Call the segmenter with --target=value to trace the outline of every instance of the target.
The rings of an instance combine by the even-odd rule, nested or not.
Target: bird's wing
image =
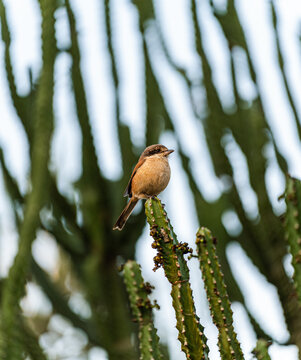
[[[130,199],[132,196],[132,191],[131,187],[132,183],[132,180],[137,171],[141,166],[144,163],[145,159],[140,159],[136,165],[133,171],[127,186],[125,190],[123,195],[124,197],[129,196]]]

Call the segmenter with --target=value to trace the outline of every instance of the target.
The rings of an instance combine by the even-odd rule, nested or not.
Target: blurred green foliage
[[[0,359],[43,358],[37,339],[45,329],[37,331],[37,319],[26,320],[19,304],[24,295],[26,281],[35,279],[52,304],[53,313],[61,314],[75,326],[83,330],[88,338],[87,350],[92,344],[103,348],[111,359],[138,359],[137,327],[132,323],[125,289],[116,264],[134,257],[136,243],[146,223],[143,212],[133,216],[122,233],[112,232],[112,224],[124,205],[121,195],[139,154],[132,141],[129,129],[120,119],[120,76],[117,57],[112,36],[112,13],[110,0],[104,0],[104,27],[113,83],[116,129],[121,152],[124,175],[119,181],[109,180],[99,168],[92,130],[83,73],[80,66],[82,53],[78,41],[78,28],[71,1],[40,0],[42,51],[42,66],[38,81],[31,84],[30,91],[24,95],[18,94],[11,52],[11,30],[8,23],[4,3],[0,0],[1,35],[4,48],[4,63],[10,97],[17,116],[25,131],[30,149],[30,173],[28,191],[23,196],[5,161],[5,153],[0,149],[2,174],[15,216],[15,222],[20,237],[17,255],[7,277],[1,281],[0,346]],[[201,65],[202,78],[194,78],[189,71],[178,66],[171,56],[152,0],[131,1],[139,19],[139,35],[142,43],[141,56],[144,67],[145,93],[141,94],[146,107],[145,121],[146,125],[145,137],[147,145],[158,142],[163,131],[167,130],[174,135],[180,160],[188,179],[199,223],[211,229],[219,240],[217,251],[224,274],[230,300],[240,302],[246,310],[258,337],[269,338],[253,316],[233,275],[226,256],[227,245],[233,240],[238,242],[256,267],[277,290],[290,336],[287,344],[296,344],[301,350],[301,314],[296,289],[291,278],[285,271],[283,262],[288,250],[283,228],[271,204],[265,179],[268,162],[264,150],[268,145],[273,147],[276,160],[283,174],[288,171],[287,161],[280,153],[264,111],[253,59],[233,0],[228,0],[226,9],[222,12],[216,8],[213,1],[208,0],[227,45],[227,55],[230,59],[229,70],[235,102],[227,108],[222,102],[213,79],[212,65],[204,47],[204,35],[201,30],[197,0],[190,0],[190,20],[192,25],[195,51]],[[174,120],[166,107],[166,95],[162,90],[150,56],[152,50],[147,40],[148,29],[157,34],[162,52],[169,65],[183,80],[195,118],[204,128],[208,147],[216,178],[227,179],[228,185],[214,202],[207,201],[200,190],[196,176],[191,167],[191,159],[184,151]],[[82,135],[82,174],[73,187],[78,196],[77,202],[59,192],[55,175],[49,171],[49,157],[54,126],[53,98],[55,61],[61,51],[65,51],[72,61],[70,75],[77,119]],[[69,305],[68,300],[71,296],[57,279],[52,278],[33,260],[31,246],[39,229],[51,234],[57,243],[65,262],[70,265],[66,271],[75,282],[91,308],[91,316],[85,318],[76,313]],[[251,217],[244,205],[234,174],[234,164],[226,150],[233,143],[244,155],[248,171],[246,175],[257,199],[258,211],[256,217]],[[284,80],[286,94],[293,112],[300,138],[300,121],[287,79],[278,31],[277,13],[271,0],[272,29],[277,46],[278,68]],[[246,56],[250,79],[256,91],[253,101],[246,101],[240,93],[238,71],[234,59],[237,48]],[[71,40],[70,49],[58,49],[55,36],[55,13],[58,7],[66,8]],[[231,236],[223,225],[222,217],[228,210],[236,213],[243,230],[236,236]],[[298,235],[292,234],[293,239],[300,239],[300,231],[297,227]],[[201,107],[198,99],[205,97]],[[36,323],[35,333],[30,329]],[[296,272],[297,280],[301,276]]]

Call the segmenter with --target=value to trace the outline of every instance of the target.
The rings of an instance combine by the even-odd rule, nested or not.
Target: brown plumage
[[[128,218],[133,210],[139,199],[145,199],[157,195],[165,189],[169,182],[170,176],[170,169],[168,161],[168,155],[172,153],[175,150],[168,150],[165,146],[159,144],[153,145],[146,148],[141,155],[138,162],[133,171],[123,196],[128,196],[130,200],[122,212],[115,224],[113,230],[117,229],[122,230]]]

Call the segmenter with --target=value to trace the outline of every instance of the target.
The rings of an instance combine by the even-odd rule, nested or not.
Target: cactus
[[[127,261],[123,268],[124,281],[129,295],[130,302],[135,321],[137,321],[139,325],[139,333],[140,351],[141,355],[140,359],[145,360],[157,360],[162,358],[159,347],[159,340],[156,329],[153,323],[152,308],[158,306],[156,302],[152,305],[148,297],[151,292],[153,287],[148,283],[144,283],[139,265],[134,261]]]
[[[301,231],[300,227],[301,223],[301,181],[293,178],[287,175],[287,183],[286,187],[285,198],[287,209],[285,216],[285,234],[289,244],[290,250],[292,257],[292,264],[294,268],[294,272],[293,277],[296,290],[298,295],[299,302],[301,305]]]
[[[295,201],[301,197],[298,182],[294,180],[292,195],[287,196],[286,231],[295,268],[294,283],[286,272],[282,261],[288,247],[284,239],[284,232],[271,204],[266,179],[269,160],[263,149],[273,146],[275,158],[283,174],[288,168],[285,157],[281,155],[263,108],[259,80],[236,2],[229,0],[222,11],[216,1],[209,0],[210,8],[216,19],[215,24],[228,47],[223,48],[227,57],[229,88],[228,101],[216,85],[216,67],[205,43],[204,19],[200,14],[202,4],[195,0],[188,1],[188,13],[190,46],[199,65],[199,72],[175,58],[167,36],[164,14],[153,0],[131,0],[131,6],[136,8],[135,19],[137,40],[142,45],[135,47],[142,66],[136,67],[141,91],[133,93],[132,100],[141,104],[144,109],[139,116],[146,129],[138,141],[133,142],[132,124],[128,126],[125,91],[130,82],[120,60],[119,33],[122,25],[115,11],[114,1],[107,0],[97,5],[104,9],[98,12],[103,47],[101,55],[108,65],[106,75],[111,85],[106,91],[112,98],[112,122],[119,143],[123,175],[119,180],[109,177],[98,153],[99,138],[93,130],[93,114],[90,104],[90,94],[86,90],[90,75],[84,70],[82,26],[73,0],[59,1],[40,0],[35,12],[41,21],[42,47],[41,77],[36,77],[40,66],[30,62],[28,92],[21,85],[14,49],[15,37],[13,15],[10,2],[0,0],[1,44],[3,48],[1,65],[7,88],[3,87],[12,110],[9,116],[15,119],[24,130],[24,135],[28,141],[31,174],[25,174],[31,183],[23,187],[15,178],[10,156],[5,131],[1,136],[1,143],[0,160],[1,172],[15,217],[15,229],[19,236],[17,256],[7,278],[1,281],[0,358],[42,357],[33,336],[32,349],[27,346],[26,334],[17,326],[19,319],[27,326],[18,302],[25,292],[25,281],[34,277],[52,304],[54,312],[59,313],[85,332],[90,346],[96,345],[104,349],[110,359],[127,360],[138,359],[138,352],[132,341],[135,332],[128,309],[122,280],[116,270],[119,259],[134,258],[135,244],[144,227],[144,217],[141,211],[131,219],[122,233],[112,233],[111,226],[122,205],[121,192],[137,158],[136,143],[142,146],[157,143],[164,130],[173,134],[182,168],[188,179],[199,221],[213,230],[219,240],[219,260],[223,269],[230,299],[242,303],[258,337],[265,337],[264,331],[252,316],[247,303],[231,271],[226,254],[227,243],[237,240],[254,264],[267,280],[277,288],[291,341],[301,349],[301,335],[299,241],[300,209]],[[60,122],[53,121],[52,91],[59,95],[60,83],[53,90],[54,61],[62,55],[70,58],[70,66],[65,68],[65,75],[68,80],[70,99],[74,98],[74,109],[69,116],[78,123],[82,141],[80,146],[82,171],[80,177],[64,193],[47,169],[59,174],[62,164],[49,163],[52,128]],[[183,138],[173,105],[178,99],[178,92],[169,92],[158,65],[166,60],[189,96],[189,105],[194,115],[196,128],[203,127],[214,174],[226,183],[215,202],[207,201],[199,186],[198,172],[192,171],[198,160],[188,155],[191,149],[182,148]],[[157,239],[159,253],[156,259],[156,268],[162,264],[167,273],[172,274],[174,303],[177,308],[179,335],[190,356],[191,348],[188,327],[194,333],[202,330],[194,313],[188,270],[182,254],[190,249],[184,244],[178,244],[171,228],[154,226],[152,231]],[[47,231],[71,260],[70,276],[78,281],[81,290],[91,309],[91,319],[83,319],[71,310],[68,299],[55,281],[32,262],[31,245],[37,230]],[[286,59],[280,34],[278,7],[271,3],[271,29],[274,33],[276,64],[284,81],[284,95],[293,114],[300,139],[300,117],[296,111],[297,98],[292,97],[291,85],[287,80]],[[257,209],[251,217],[235,175],[235,164],[227,148],[233,145],[244,154],[246,166],[246,185],[256,193]],[[227,233],[221,220],[224,212],[230,208],[237,214],[243,231],[236,237]],[[69,30],[64,47],[55,42],[54,30],[56,19],[64,18]],[[240,92],[241,70],[238,60],[242,55],[247,59],[243,71],[254,89],[254,95],[250,97]],[[202,131],[198,131],[196,141],[203,141]],[[61,35],[59,23],[56,35]],[[97,90],[99,98],[105,93]],[[186,307],[192,316],[186,316]],[[164,244],[166,238],[171,244]]]
[[[188,359],[207,359],[209,351],[207,345],[207,340],[204,334],[204,328],[202,327],[196,314],[192,293],[189,281],[189,269],[183,255],[191,251],[186,244],[179,243],[162,205],[158,198],[152,198],[146,201],[145,208],[147,219],[150,225],[151,231],[151,235],[154,239],[152,247],[157,249],[158,253],[154,260],[156,269],[162,265],[166,276],[172,287],[171,295],[173,300],[173,305],[176,315],[176,326],[179,332],[177,337],[181,343],[182,350],[186,355]]]
[[[256,346],[252,352],[256,358],[256,359],[261,360],[269,360],[271,359],[268,352],[268,348],[271,344],[271,342],[263,339],[259,339],[256,344]]]
[[[237,360],[244,358],[235,332],[233,326],[232,310],[231,309],[229,300],[219,262],[216,254],[215,241],[210,231],[203,227],[198,230],[196,242],[201,271],[207,294],[208,300],[210,304],[210,309],[213,320],[219,331],[218,341],[218,345],[221,353],[222,359],[226,359],[230,360],[234,358]]]

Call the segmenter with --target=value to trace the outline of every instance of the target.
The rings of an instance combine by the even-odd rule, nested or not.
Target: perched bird
[[[141,155],[138,162],[133,171],[130,179],[123,196],[128,196],[130,200],[122,212],[115,224],[113,230],[117,229],[122,230],[128,218],[132,212],[139,199],[146,199],[157,195],[163,191],[169,183],[170,177],[170,168],[168,160],[168,156],[175,150],[169,150],[164,145],[156,144],[147,147]]]

